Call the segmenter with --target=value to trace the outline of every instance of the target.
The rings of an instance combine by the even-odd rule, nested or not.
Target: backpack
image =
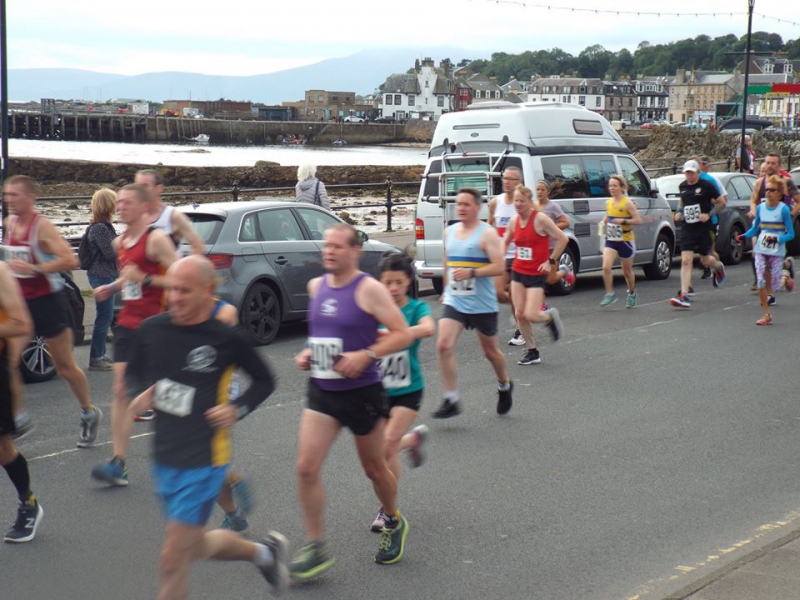
[[[322,206],[321,201],[319,194],[320,181],[318,180],[316,184],[314,200],[313,204],[318,206]]]
[[[93,265],[96,257],[93,249],[89,241],[89,230],[96,225],[100,225],[104,224],[108,226],[116,238],[116,232],[110,223],[92,223],[86,230],[80,242],[78,250],[78,256],[80,263],[80,268],[84,270],[90,269]]]

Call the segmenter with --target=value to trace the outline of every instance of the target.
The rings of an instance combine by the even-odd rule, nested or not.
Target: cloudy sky
[[[448,46],[469,49],[475,58],[498,50],[511,53],[557,47],[574,54],[595,43],[615,51],[627,46],[632,52],[643,39],[653,44],[706,34],[713,37],[730,33],[744,36],[747,28],[747,0],[674,0],[662,3],[622,0],[611,3],[596,0],[406,0],[396,4],[364,0],[340,0],[330,3],[319,0],[268,1],[246,0],[167,2],[160,0],[137,0],[105,6],[96,0],[7,0],[9,68],[76,68],[129,75],[162,71],[181,71],[220,75],[251,75],[267,73],[348,55],[363,50],[399,46],[417,48],[422,54],[426,46]],[[770,4],[757,0],[752,30],[775,32],[787,40],[800,38],[800,1],[791,0]],[[603,7],[626,11],[666,9],[670,14],[612,14],[592,11]],[[779,14],[783,22],[758,15]]]

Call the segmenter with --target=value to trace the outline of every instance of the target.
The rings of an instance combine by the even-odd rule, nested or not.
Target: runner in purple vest
[[[292,577],[301,580],[309,579],[330,568],[335,562],[325,545],[323,528],[324,490],[320,474],[322,465],[333,443],[344,426],[355,434],[356,448],[365,473],[372,481],[376,496],[385,510],[385,520],[375,561],[381,564],[394,564],[402,559],[408,524],[397,509],[397,482],[384,457],[384,432],[389,406],[376,360],[408,347],[415,340],[403,315],[383,285],[358,269],[362,242],[356,230],[346,224],[336,224],[326,230],[322,258],[326,274],[309,282],[309,337],[306,346],[294,359],[298,369],[311,371],[307,404],[302,414],[298,432],[297,483],[307,542],[289,566]],[[389,333],[378,336],[378,325],[383,325]]]

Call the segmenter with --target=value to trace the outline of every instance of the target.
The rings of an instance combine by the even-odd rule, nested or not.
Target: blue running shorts
[[[168,521],[194,526],[205,526],[225,481],[229,465],[215,467],[211,466],[187,469],[181,469],[154,463],[152,469],[156,492],[160,500]]]

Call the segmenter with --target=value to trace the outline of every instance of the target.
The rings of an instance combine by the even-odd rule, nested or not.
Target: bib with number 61
[[[154,395],[154,405],[159,411],[179,417],[185,417],[191,414],[196,388],[164,378],[156,383]]]
[[[133,301],[142,299],[142,287],[139,283],[131,281],[127,281],[122,284],[121,297],[123,301]]]

